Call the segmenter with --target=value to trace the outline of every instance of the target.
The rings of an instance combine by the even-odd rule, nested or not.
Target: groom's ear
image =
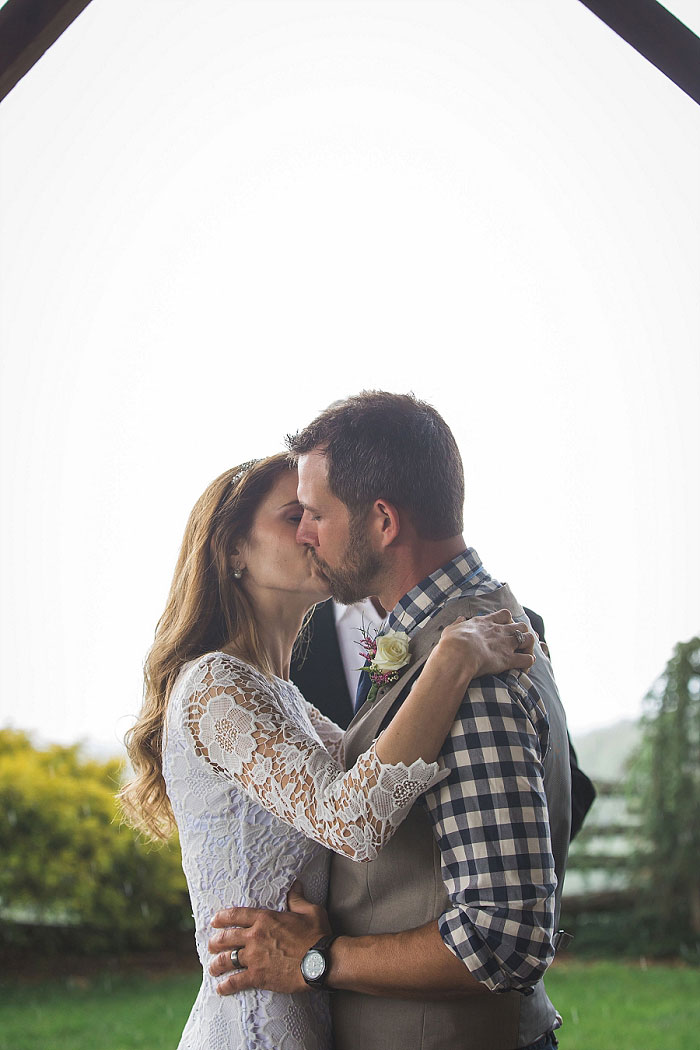
[[[398,538],[400,531],[400,517],[399,510],[395,505],[384,500],[379,500],[374,503],[371,514],[372,526],[375,541],[379,547],[387,547]]]

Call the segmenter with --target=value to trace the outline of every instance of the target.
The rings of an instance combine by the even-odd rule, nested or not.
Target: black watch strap
[[[319,939],[313,947],[313,949],[320,951],[324,953],[328,950],[334,941],[340,935],[334,934],[328,934]]]

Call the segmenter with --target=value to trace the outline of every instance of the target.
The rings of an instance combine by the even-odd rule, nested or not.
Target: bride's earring
[[[233,571],[233,575],[235,579],[240,580],[242,577],[242,570],[238,569],[234,569]]]

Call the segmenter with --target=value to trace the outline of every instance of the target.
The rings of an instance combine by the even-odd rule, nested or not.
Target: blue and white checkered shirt
[[[553,957],[554,896],[556,881],[542,768],[549,737],[548,718],[537,689],[523,672],[477,678],[470,686],[441,753],[451,775],[424,796],[441,854],[442,875],[452,906],[438,920],[441,936],[450,950],[462,960],[474,977],[493,991],[529,990],[545,971]],[[486,573],[476,552],[471,547],[409,591],[391,611],[387,627],[412,633],[420,628],[449,599],[486,593],[501,586]]]

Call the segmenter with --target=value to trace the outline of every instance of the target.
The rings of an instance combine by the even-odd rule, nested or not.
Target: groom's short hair
[[[354,518],[363,515],[377,499],[384,499],[407,512],[419,537],[437,541],[460,534],[463,528],[464,482],[462,460],[453,434],[438,412],[430,405],[411,394],[402,395],[381,391],[365,391],[331,405],[299,433],[286,438],[293,459],[318,449],[327,457],[329,490],[347,506]]]

